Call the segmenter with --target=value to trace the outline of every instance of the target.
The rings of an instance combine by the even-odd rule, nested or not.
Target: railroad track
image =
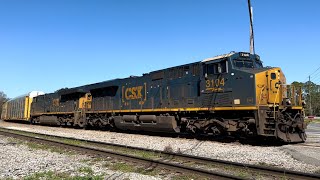
[[[242,169],[253,174],[259,174],[259,176],[263,175],[288,179],[320,179],[320,175],[287,170],[284,169],[260,166],[240,163],[195,156],[178,153],[141,148],[109,143],[101,142],[65,137],[35,133],[17,130],[12,130],[4,128],[0,128],[0,135],[8,136],[25,140],[38,142],[70,149],[91,154],[116,158],[128,161],[140,163],[152,167],[158,167],[183,173],[196,174],[202,176],[208,177],[211,179],[249,179],[244,177],[240,177],[217,171],[207,170],[208,168],[193,167],[189,165],[186,165],[182,162],[193,162],[201,165],[213,165],[216,167],[232,167],[234,171]],[[150,158],[140,157],[127,152],[135,152],[140,151],[154,153],[167,158]],[[72,144],[61,141],[64,139],[82,142],[86,145]]]
[[[298,144],[293,146],[300,146],[307,147],[320,148],[320,145],[314,144]]]

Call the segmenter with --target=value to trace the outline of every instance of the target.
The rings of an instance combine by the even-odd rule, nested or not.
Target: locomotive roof
[[[235,54],[235,52],[231,52],[227,54],[220,55],[213,57],[202,60],[201,62],[205,62],[212,61],[220,59],[227,57],[229,57]]]
[[[13,101],[21,98],[26,98],[24,97],[29,96],[31,98],[41,95],[46,94],[44,92],[40,91],[31,91],[31,92],[21,95],[9,100],[9,101]]]

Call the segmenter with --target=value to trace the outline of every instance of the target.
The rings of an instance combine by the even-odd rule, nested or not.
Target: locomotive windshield
[[[241,60],[239,59],[235,59],[233,63],[235,67],[240,68],[262,68],[263,66],[261,61],[260,60],[256,60],[254,61],[250,59]]]
[[[254,68],[254,65],[252,61],[248,60],[235,60],[234,63],[235,66],[239,68]]]
[[[258,68],[263,68],[263,65],[261,61],[259,60],[254,61],[256,62],[257,69]]]

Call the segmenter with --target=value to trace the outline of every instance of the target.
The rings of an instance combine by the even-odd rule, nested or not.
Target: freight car
[[[1,119],[6,120],[15,120],[30,121],[30,117],[31,105],[32,102],[34,97],[45,94],[43,93],[45,92],[37,91],[33,91],[31,92],[26,94],[15,98],[8,101],[3,104],[2,108]]]
[[[197,62],[151,72],[140,76],[132,76],[127,78],[111,80],[68,89],[62,89],[54,93],[46,94],[35,97],[32,103],[30,122],[34,123],[68,125],[83,127],[92,126],[106,128],[115,128],[124,130],[202,134],[215,136],[224,135],[232,136],[273,138],[285,142],[302,142],[306,140],[303,103],[300,89],[286,85],[286,78],[280,68],[264,67],[258,55],[242,52],[231,52],[231,53],[210,58]]]

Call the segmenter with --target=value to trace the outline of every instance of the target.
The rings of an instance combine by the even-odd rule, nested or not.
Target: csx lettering
[[[125,93],[125,98],[128,100],[141,99],[142,97],[142,92],[143,86],[138,86],[134,87],[126,88]]]

